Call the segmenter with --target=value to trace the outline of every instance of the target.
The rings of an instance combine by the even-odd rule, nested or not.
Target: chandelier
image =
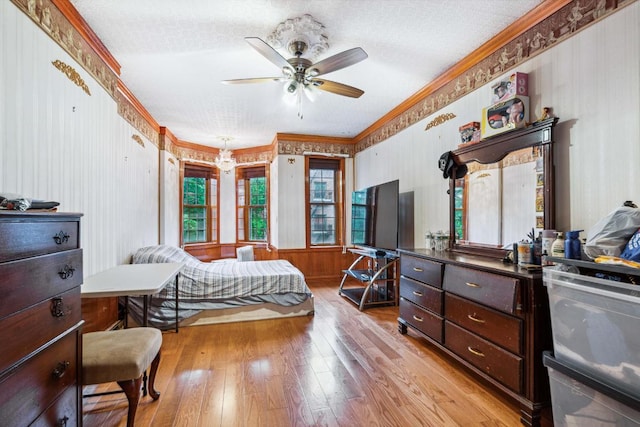
[[[219,139],[223,140],[225,144],[223,149],[220,149],[218,156],[216,156],[214,163],[218,169],[228,174],[231,170],[235,168],[236,164],[236,160],[232,156],[232,151],[227,148],[227,142],[233,139],[230,137],[220,137]]]

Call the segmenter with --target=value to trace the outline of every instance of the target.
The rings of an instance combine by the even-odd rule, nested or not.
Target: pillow
[[[240,262],[245,261],[254,261],[254,257],[253,246],[249,245],[237,248],[236,251],[237,260]]]

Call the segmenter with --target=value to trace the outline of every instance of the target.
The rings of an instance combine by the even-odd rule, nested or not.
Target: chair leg
[[[160,393],[155,390],[155,379],[157,371],[159,366],[160,358],[160,349],[152,362],[149,375],[148,390],[149,395],[151,396],[153,400],[157,400],[160,396]]]
[[[124,392],[127,398],[128,402],[128,408],[127,427],[133,427],[137,408],[140,397],[140,394],[142,382],[142,376],[138,378],[131,380],[125,380],[117,382]]]

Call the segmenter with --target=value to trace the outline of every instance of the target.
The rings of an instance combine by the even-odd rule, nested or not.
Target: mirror
[[[551,118],[522,129],[516,130],[484,140],[479,143],[452,152],[457,165],[466,164],[468,171],[464,178],[450,181],[451,237],[453,250],[502,257],[512,244],[526,238],[533,229],[536,236],[544,229],[554,229],[552,137],[552,130],[558,118]]]

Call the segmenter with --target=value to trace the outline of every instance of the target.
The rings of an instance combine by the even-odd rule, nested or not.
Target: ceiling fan
[[[266,77],[225,80],[221,83],[230,84],[239,84],[269,82],[270,81],[285,82],[285,91],[292,94],[303,92],[313,99],[312,90],[317,89],[348,97],[358,98],[365,92],[360,89],[345,84],[323,79],[317,77],[355,64],[369,57],[362,48],[358,47],[344,51],[315,63],[308,59],[302,57],[309,47],[305,41],[295,39],[288,44],[288,50],[294,57],[286,59],[267,43],[258,37],[248,37],[244,38],[250,45],[271,62],[281,69],[283,75],[278,77]]]

